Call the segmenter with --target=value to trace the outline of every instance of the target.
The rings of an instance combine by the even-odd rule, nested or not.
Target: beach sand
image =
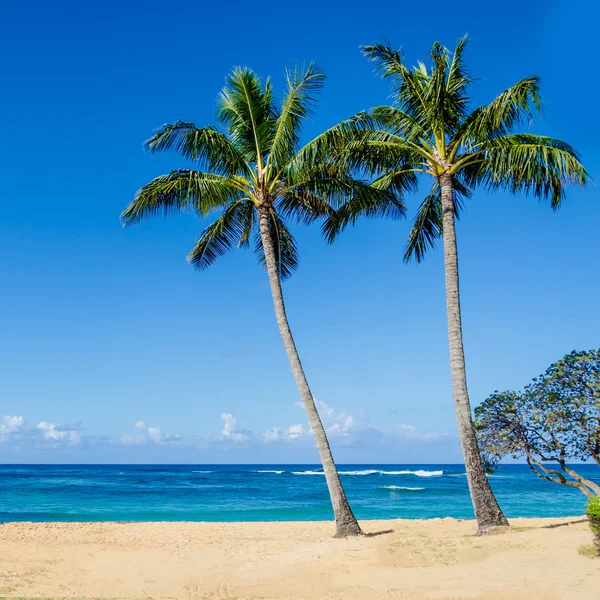
[[[600,599],[600,560],[579,554],[578,548],[591,545],[591,534],[582,517],[559,519],[513,519],[511,529],[482,537],[474,536],[475,522],[450,519],[374,521],[362,522],[363,529],[374,536],[333,540],[333,523],[321,522],[269,523],[9,523],[0,525],[0,597],[73,598],[132,598],[327,599],[361,600],[446,599],[546,599]]]

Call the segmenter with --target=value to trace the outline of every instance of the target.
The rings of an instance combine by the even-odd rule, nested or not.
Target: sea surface
[[[0,465],[0,522],[15,521],[266,521],[327,520],[333,518],[324,476],[318,465]],[[340,465],[339,470],[348,497],[357,517],[361,519],[424,518],[444,517],[473,518],[464,467],[460,465]],[[578,490],[544,481],[532,474],[526,465],[506,465],[490,476],[490,482],[507,517],[554,517],[580,515],[585,512],[585,497]],[[594,465],[577,465],[577,472],[600,483],[600,469]]]

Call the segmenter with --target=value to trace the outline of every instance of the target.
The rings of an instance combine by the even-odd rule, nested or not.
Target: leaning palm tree
[[[505,91],[489,104],[472,109],[468,89],[472,81],[462,61],[467,38],[461,38],[453,54],[436,42],[430,52],[432,63],[430,68],[421,62],[413,69],[405,65],[402,54],[385,45],[380,44],[364,47],[364,54],[377,63],[384,77],[392,79],[395,85],[395,105],[376,108],[368,113],[360,113],[326,134],[321,141],[323,147],[338,144],[338,164],[342,167],[368,168],[375,177],[373,186],[385,189],[403,179],[402,187],[407,188],[426,176],[433,178],[431,189],[418,210],[405,252],[405,260],[415,259],[419,263],[438,238],[443,237],[448,329],[454,403],[470,492],[480,532],[507,523],[487,480],[474,431],[467,384],[462,332],[455,220],[473,189],[479,186],[492,190],[504,189],[514,193],[523,192],[549,201],[554,210],[560,206],[567,184],[585,185],[587,174],[576,151],[566,143],[556,139],[518,131],[520,125],[540,109],[539,81],[536,76],[527,77]],[[351,200],[325,223],[325,231],[330,241],[349,223],[369,212],[369,207]]]
[[[204,216],[214,210],[221,210],[220,216],[204,230],[187,258],[194,267],[204,269],[233,247],[246,247],[251,244],[268,274],[276,318],[291,367],[318,449],[334,511],[337,536],[357,535],[362,532],[349,505],[336,468],[329,443],[303,369],[288,322],[280,281],[291,275],[298,263],[296,243],[286,224],[287,218],[303,223],[310,223],[331,213],[332,208],[349,199],[358,204],[381,205],[387,213],[390,205],[400,215],[404,210],[402,203],[389,192],[375,189],[350,175],[349,171],[321,160],[299,147],[301,123],[314,107],[316,93],[323,85],[324,75],[311,64],[305,71],[286,72],[287,91],[280,107],[275,103],[270,80],[263,85],[258,77],[248,68],[236,68],[228,78],[218,101],[218,119],[222,129],[210,127],[198,128],[193,123],[179,122],[162,126],[145,144],[151,152],[174,150],[197,165],[198,169],[177,170],[154,179],[142,188],[122,214],[122,221],[127,226],[155,213],[190,210]]]

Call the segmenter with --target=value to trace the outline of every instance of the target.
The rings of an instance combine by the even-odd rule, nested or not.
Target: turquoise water
[[[0,465],[0,521],[251,521],[326,520],[332,517],[324,476],[317,465]],[[358,518],[369,519],[454,517],[473,518],[463,465],[340,465],[339,470],[349,499]],[[540,480],[523,465],[501,466],[489,480],[507,517],[551,517],[582,515],[585,510],[585,497],[578,490]],[[577,472],[600,483],[600,469],[594,465],[580,465]]]

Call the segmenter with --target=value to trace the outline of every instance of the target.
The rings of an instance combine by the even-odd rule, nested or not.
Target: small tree
[[[600,497],[593,497],[588,500],[587,513],[590,521],[590,525],[594,538],[594,543],[598,554],[600,557]]]
[[[567,460],[586,461],[593,459],[600,467],[600,349],[570,353],[548,368],[545,374],[536,379],[521,392],[495,392],[475,409],[475,425],[480,447],[485,461],[490,469],[495,468],[503,457],[510,456],[514,458],[524,457],[532,471],[543,479],[576,488],[589,497],[600,496],[600,485],[583,477],[567,464]]]

